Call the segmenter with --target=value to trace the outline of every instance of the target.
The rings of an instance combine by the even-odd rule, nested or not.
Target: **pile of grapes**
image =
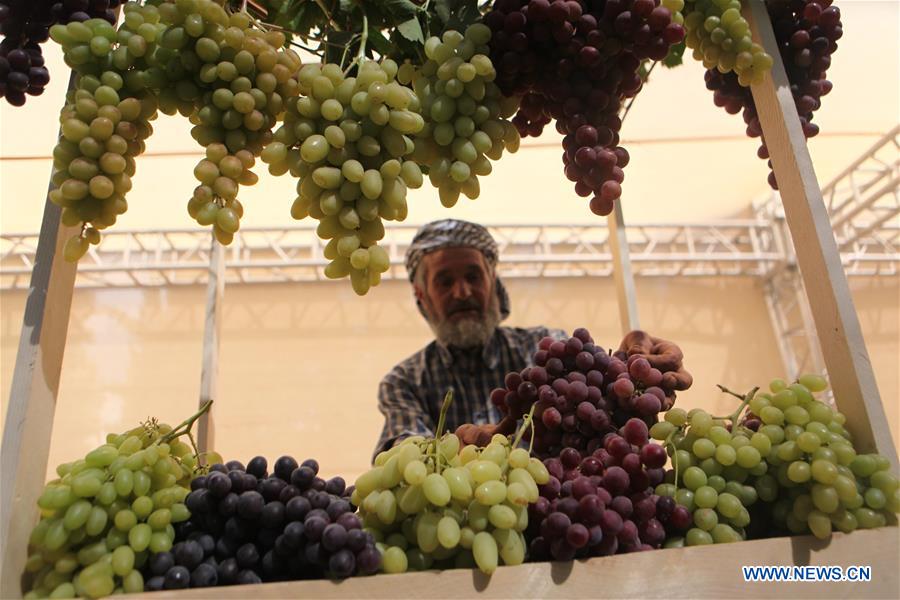
[[[49,28],[58,23],[81,22],[94,18],[103,19],[110,24],[116,23],[114,9],[120,4],[119,0],[0,0],[0,34],[4,38],[0,43],[0,97],[5,97],[8,103],[14,106],[22,106],[26,100],[26,94],[34,96],[41,95],[49,81],[49,72],[45,66],[40,44],[49,39]]]
[[[543,459],[551,478],[540,488],[541,498],[530,507],[529,547],[531,560],[569,560],[575,557],[606,555],[661,547],[667,537],[681,533],[691,523],[688,510],[652,492],[664,480],[667,457],[664,447],[648,440],[648,427],[656,422],[658,413],[672,406],[675,392],[673,379],[651,366],[645,357],[617,352],[611,356],[593,341],[587,329],[577,329],[572,337],[561,341],[546,337],[533,357],[534,366],[507,375],[504,388],[493,391],[491,401],[506,415],[517,417],[530,410],[534,412],[535,425],[531,438],[534,454]]]
[[[818,134],[820,128],[812,122],[813,114],[821,105],[821,97],[831,92],[832,83],[826,78],[832,55],[837,49],[837,41],[843,36],[840,9],[832,4],[832,0],[771,0],[765,3],[772,22],[776,39],[805,138],[811,138]],[[754,101],[749,89],[750,79],[721,69],[708,69],[705,76],[707,88],[714,92],[714,103],[732,114],[742,112],[748,137],[763,139],[757,154],[762,159],[769,159],[769,155]],[[770,159],[768,181],[772,189],[777,189],[777,183]],[[759,80],[754,75],[753,84]]]
[[[503,414],[519,418],[534,406],[535,431],[531,439],[535,455],[541,458],[560,457],[563,448],[570,448],[590,454],[602,446],[604,438],[635,416],[649,426],[656,422],[658,413],[671,407],[675,397],[675,382],[669,375],[651,366],[644,357],[617,352],[611,356],[600,346],[596,345],[586,329],[578,328],[570,339],[558,340],[548,337],[541,340],[533,358],[533,366],[506,375],[504,388],[493,390],[491,400]]]
[[[833,530],[846,531],[884,526],[889,513],[900,512],[900,491],[897,478],[889,472],[889,460],[876,454],[858,454],[844,425],[845,417],[814,396],[828,387],[821,376],[807,375],[789,385],[780,379],[772,380],[769,393],[748,393],[732,416],[716,419],[703,410],[673,410],[650,430],[653,438],[667,442],[674,466],[667,475],[667,482],[656,488],[658,494],[672,497],[693,512],[693,525],[684,540],[687,545],[728,542],[753,537],[753,529],[767,536],[778,531],[794,534],[811,533],[820,539],[828,538]]]
[[[415,161],[427,168],[431,183],[438,188],[441,203],[448,208],[454,206],[461,192],[471,199],[478,198],[480,191],[478,177],[490,174],[492,170],[491,159],[498,160],[504,151],[515,152],[519,144],[519,133],[507,119],[518,107],[518,98],[504,98],[495,82],[496,72],[488,55],[491,30],[483,24],[477,23],[468,27],[464,34],[454,30],[446,30],[441,37],[434,36],[425,41],[424,49],[427,59],[423,65],[414,68],[409,62],[403,65],[399,74],[400,83],[411,84],[421,102],[425,125],[416,140]]]
[[[514,565],[524,563],[527,547],[523,533],[528,526],[528,505],[539,499],[538,485],[549,482],[549,475],[543,464],[517,445],[528,425],[527,419],[514,441],[498,433],[484,449],[471,445],[460,448],[460,439],[452,433],[436,438],[410,437],[376,457],[374,468],[358,478],[350,500],[360,508],[360,515],[367,530],[373,531],[383,556],[384,572],[393,573],[434,568],[461,568],[477,566],[483,573],[492,574],[499,564]],[[437,432],[439,436],[450,399],[444,401]]]
[[[107,435],[107,443],[90,452],[82,459],[56,467],[59,478],[49,482],[37,502],[41,510],[41,519],[32,531],[26,568],[26,598],[102,597],[118,592],[141,592],[145,585],[142,571],[150,554],[169,551],[175,538],[175,525],[189,519],[190,513],[185,501],[199,459],[190,446],[176,439],[189,432],[194,421],[209,408],[209,402],[202,410],[175,428],[150,420],[127,432]],[[217,459],[216,453],[209,453],[207,459]]]
[[[346,77],[337,64],[305,65],[298,74],[299,95],[287,98],[284,122],[261,155],[272,173],[278,175],[289,172],[300,179],[297,187],[298,195],[290,210],[295,220],[311,216],[319,221],[317,235],[326,240],[325,257],[331,261],[324,271],[328,278],[350,277],[353,290],[361,296],[380,282],[381,274],[390,267],[387,252],[376,243],[385,235],[383,220],[404,220],[407,214],[407,188],[419,188],[424,181],[419,166],[410,159],[414,149],[413,136],[424,127],[418,96],[396,81],[398,65],[387,58],[380,63],[366,59],[358,66],[358,77]]]
[[[340,477],[324,480],[318,477],[318,463],[311,458],[300,464],[288,455],[276,460],[270,475],[266,458],[257,456],[244,465],[237,461],[212,465],[208,473],[194,479],[185,501],[191,517],[175,526],[176,541],[172,548],[151,555],[147,563],[146,591],[255,583],[285,579],[342,578],[376,573],[381,565],[381,556],[375,548],[373,534],[362,531],[362,523],[347,498],[351,492]]]
[[[506,96],[522,96],[521,106],[513,121],[522,136],[538,136],[553,118],[563,138],[565,174],[575,185],[576,194],[583,197],[591,196],[590,209],[598,215],[608,215],[621,194],[621,185],[629,158],[627,151],[619,146],[620,114],[624,100],[637,94],[643,85],[639,70],[642,60],[662,60],[685,36],[681,13],[682,0],[594,0],[593,0],[497,0],[483,19],[493,32],[490,42],[491,58],[497,70],[497,84]]]

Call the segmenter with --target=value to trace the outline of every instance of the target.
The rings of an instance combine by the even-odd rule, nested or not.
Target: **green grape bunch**
[[[199,468],[200,455],[193,446],[190,430],[193,423],[210,407],[208,402],[198,413],[174,428],[151,420],[123,433],[106,435],[106,443],[91,451],[84,458],[57,466],[57,478],[47,483],[37,502],[42,516],[30,535],[26,568],[26,598],[72,598],[77,596],[95,598],[116,593],[143,591],[144,585],[141,569],[151,553],[168,551],[176,535],[172,524],[187,520],[190,514],[184,503],[191,480]],[[213,452],[206,454],[206,461],[218,462],[222,458]],[[185,433],[190,437],[191,444],[178,440]]]
[[[376,546],[383,555],[383,570],[388,573],[435,568],[478,568],[489,576],[499,564],[514,565],[524,562],[527,548],[524,533],[528,525],[528,505],[539,500],[539,486],[549,481],[549,473],[544,465],[518,444],[530,420],[530,415],[514,440],[497,433],[485,448],[469,445],[460,449],[460,439],[454,434],[439,435],[449,401],[445,400],[436,438],[410,437],[377,456],[372,469],[357,479],[351,501],[358,508],[364,527],[376,538]]]
[[[158,6],[162,19],[169,26],[159,35],[158,49],[154,54],[154,65],[163,72],[168,82],[159,89],[160,110],[167,114],[181,113],[193,123],[192,136],[206,151],[206,157],[195,166],[194,174],[199,183],[187,205],[188,212],[199,224],[212,227],[217,240],[228,245],[239,227],[244,208],[237,198],[240,185],[254,185],[259,179],[251,170],[263,147],[271,141],[273,129],[285,111],[285,99],[297,93],[298,85],[295,75],[302,62],[292,50],[284,48],[286,37],[281,31],[266,31],[246,11],[231,12],[213,0],[179,0]]]
[[[61,135],[53,152],[54,168],[50,200],[62,208],[61,220],[67,227],[81,226],[79,232],[68,239],[63,250],[65,260],[74,262],[81,258],[92,244],[100,243],[101,231],[115,224],[117,218],[127,210],[126,194],[131,189],[136,167],[135,158],[145,151],[145,141],[153,132],[150,121],[157,116],[157,99],[135,73],[117,68],[113,63],[113,47],[119,38],[116,29],[103,19],[92,19],[87,21],[53,25],[50,36],[63,47],[65,60],[79,75],[75,88],[67,94],[67,102],[60,114]],[[156,8],[146,7],[140,10],[152,13]]]
[[[415,67],[410,63],[402,64],[398,77],[402,84],[411,84],[421,100],[425,127],[417,135],[414,159],[427,169],[431,184],[438,189],[441,203],[448,208],[456,204],[461,192],[472,200],[480,195],[479,176],[486,176],[492,172],[491,160],[499,160],[504,150],[514,152],[518,149],[520,140],[518,132],[508,119],[518,110],[519,98],[504,98],[495,82],[496,72],[489,57],[490,28],[481,23],[468,26],[464,33],[449,29],[440,37],[434,36],[425,41],[424,48],[427,59],[423,65]]]
[[[833,531],[849,532],[859,528],[872,528],[886,525],[889,513],[900,513],[900,486],[887,458],[876,454],[858,453],[845,426],[846,417],[814,395],[827,389],[827,381],[819,375],[803,375],[793,384],[777,378],[770,383],[769,392],[747,394],[734,414],[724,418],[716,418],[701,410],[672,409],[651,430],[651,437],[667,441],[674,468],[667,475],[669,479],[656,490],[659,494],[672,496],[693,513],[694,526],[683,540],[689,545],[729,542],[747,538],[751,505],[759,504],[755,513],[770,519],[774,527],[795,534],[811,533],[821,539],[828,539]]]
[[[684,24],[686,31],[685,41],[688,48],[692,49],[694,59],[700,61],[706,69],[717,69],[722,73],[734,72],[742,86],[748,87],[752,84],[759,83],[772,66],[773,60],[760,45],[752,41],[749,24],[741,14],[741,0],[665,0],[664,5],[679,6],[684,15]]]
[[[421,187],[423,178],[419,165],[411,159],[415,144],[413,137],[424,127],[418,98],[413,91],[397,82],[398,66],[392,59],[380,61],[364,60],[358,65],[357,77],[347,76],[337,64],[307,64],[298,72],[299,94],[286,99],[284,122],[260,156],[274,176],[289,173],[298,179],[297,196],[291,207],[291,216],[298,220],[310,216],[318,220],[317,235],[327,242],[323,253],[330,262],[325,269],[325,276],[335,279],[349,276],[353,290],[361,296],[380,283],[381,276],[390,266],[388,254],[378,243],[384,236],[383,220],[404,220],[407,215],[407,189]]]

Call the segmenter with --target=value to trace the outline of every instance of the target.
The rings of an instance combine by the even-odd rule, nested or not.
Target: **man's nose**
[[[466,299],[470,297],[472,293],[472,289],[470,284],[464,279],[459,280],[455,281],[452,290],[454,299]]]

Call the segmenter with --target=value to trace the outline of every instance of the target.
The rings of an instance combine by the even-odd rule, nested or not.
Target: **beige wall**
[[[374,402],[378,380],[395,363],[427,342],[430,331],[415,311],[406,283],[388,282],[361,300],[342,284],[236,286],[226,289],[221,360],[221,398],[216,407],[217,447],[226,457],[246,460],[258,453],[273,459],[282,453],[319,458],[325,473],[353,477],[365,468],[382,421]],[[80,455],[101,442],[105,432],[122,430],[153,414],[168,422],[179,421],[191,412],[199,391],[204,292],[200,287],[135,290],[77,290],[74,302],[50,457],[50,467]],[[678,399],[680,407],[702,406],[723,414],[734,402],[714,388],[719,382],[739,392],[783,374],[760,290],[753,281],[740,279],[642,279],[637,282],[640,315],[645,328],[682,344],[688,369],[695,375],[695,387]],[[616,346],[620,338],[614,290],[611,281],[548,279],[507,281],[514,302],[511,324],[560,326],[568,330],[586,325],[603,345]],[[856,304],[896,443],[898,439],[898,280],[852,281]],[[23,292],[4,292],[0,297],[0,389],[5,413],[25,299]]]

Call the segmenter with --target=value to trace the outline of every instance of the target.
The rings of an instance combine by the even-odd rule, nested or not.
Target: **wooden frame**
[[[252,589],[238,587],[153,594],[150,598],[222,598],[306,596],[392,598],[400,594],[427,597],[593,597],[604,595],[627,597],[719,597],[744,593],[756,597],[898,597],[898,528],[835,534],[828,543],[808,537],[776,538],[723,546],[691,548],[615,556],[573,563],[539,563],[500,568],[490,580],[476,571],[458,570],[349,580],[342,583],[323,581],[266,584]],[[800,268],[811,300],[812,311],[839,409],[846,414],[848,426],[860,448],[888,456],[896,471],[898,461],[828,218],[763,0],[749,0],[745,11],[756,39],[776,61],[770,75],[752,89],[778,181]],[[38,515],[35,501],[43,486],[76,268],[61,259],[61,247],[70,230],[59,223],[60,208],[47,201],[20,342],[2,445],[2,489],[0,493],[1,597],[18,597],[30,530]],[[746,564],[872,565],[873,583],[782,584],[744,583],[738,568]],[[224,278],[210,274],[202,393],[214,398],[218,332],[217,317]],[[627,304],[621,312],[623,328],[638,324],[632,283],[623,271],[618,294]],[[621,231],[621,210],[609,222],[614,235]],[[212,435],[212,423],[206,423],[200,438],[208,442]],[[621,255],[620,264],[627,266],[627,256]]]

